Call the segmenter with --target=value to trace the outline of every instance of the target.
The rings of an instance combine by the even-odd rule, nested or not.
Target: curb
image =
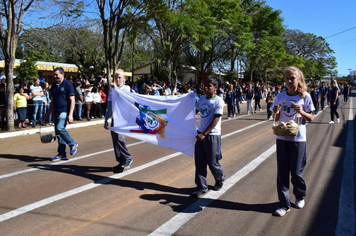
[[[23,136],[35,134],[40,132],[40,128],[39,127],[33,128],[28,129],[29,127],[25,130],[11,132],[3,133],[0,134],[0,139],[5,138],[9,138],[19,136]],[[66,129],[71,129],[76,128],[89,126],[94,125],[104,124],[104,119],[100,120],[94,121],[88,121],[77,123],[68,124],[66,127]],[[54,131],[54,126],[45,126],[41,128],[41,132],[43,133],[52,132]]]

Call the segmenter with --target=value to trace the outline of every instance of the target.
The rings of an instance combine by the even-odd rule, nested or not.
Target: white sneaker
[[[330,121],[329,124],[334,124],[334,121]]]
[[[228,120],[232,119],[230,118],[232,117],[228,117]]]
[[[277,209],[274,213],[275,216],[279,216],[281,217],[285,215],[286,213],[290,211],[290,209],[286,207],[281,207]]]
[[[296,199],[295,204],[296,208],[301,209],[303,208],[305,204],[305,200],[303,199]]]
[[[340,123],[340,118],[337,118],[337,123]]]

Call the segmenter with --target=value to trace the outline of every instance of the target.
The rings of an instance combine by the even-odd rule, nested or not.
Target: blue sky
[[[345,76],[349,74],[349,69],[356,70],[356,28],[352,29],[351,28],[356,27],[356,0],[266,0],[266,4],[277,10],[278,9],[282,11],[281,15],[284,19],[284,23],[288,29],[298,29],[305,33],[310,33],[324,37],[329,44],[331,48],[335,51],[334,55],[336,58],[338,64],[337,68],[338,72],[338,76]],[[349,29],[351,30],[329,38],[328,37]]]

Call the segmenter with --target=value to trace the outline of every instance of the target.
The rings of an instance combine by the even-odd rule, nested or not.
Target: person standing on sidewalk
[[[72,83],[64,79],[64,71],[62,67],[58,67],[54,69],[54,77],[55,81],[52,85],[50,90],[51,98],[51,102],[48,110],[45,117],[44,122],[48,124],[50,115],[52,112],[54,122],[55,132],[58,142],[58,154],[52,158],[52,161],[63,160],[68,160],[66,154],[66,143],[70,148],[70,155],[74,155],[77,151],[78,145],[71,137],[65,127],[67,123],[73,123],[73,114],[75,106],[75,92]]]
[[[124,169],[128,169],[133,161],[131,154],[128,151],[126,147],[125,139],[124,135],[111,131],[111,135],[116,159],[119,164],[111,168],[114,173],[118,173],[123,172]],[[115,87],[111,89],[120,89],[126,92],[130,92],[131,90],[130,86],[125,85],[125,75],[123,70],[120,69],[115,72],[114,81]],[[113,93],[109,92],[109,96],[107,100],[107,107],[105,115],[104,129],[108,129],[108,120],[112,114],[112,94]],[[111,127],[115,126],[114,125],[114,121],[112,118],[111,123]]]
[[[84,100],[83,99],[82,91],[81,86],[82,88],[82,83],[77,80],[75,86],[76,84],[75,91],[75,114],[74,119],[80,121],[82,120],[82,105]]]
[[[5,84],[0,84],[0,130],[6,130],[6,126],[5,122],[7,111],[7,97],[5,89]],[[20,124],[19,126],[21,129],[21,122],[18,124]]]
[[[24,89],[22,85],[20,85],[17,90],[17,92],[14,96],[14,111],[16,111],[18,116],[19,121],[18,126],[20,128],[25,128],[28,126],[25,124],[27,113],[27,100],[29,100],[29,95],[23,91],[25,90]]]
[[[289,211],[291,207],[289,191],[290,179],[291,174],[291,182],[293,185],[293,193],[296,199],[295,202],[295,207],[299,209],[303,208],[305,204],[306,190],[306,184],[304,179],[302,173],[307,161],[306,142],[306,121],[312,121],[314,108],[310,94],[308,92],[303,73],[296,67],[292,66],[285,69],[285,80],[288,90],[278,94],[275,98],[273,106],[273,112],[276,120],[279,120],[279,123],[293,120],[296,124],[299,118],[299,130],[297,136],[286,136],[276,135],[277,172],[277,190],[280,206],[274,213],[275,216],[283,216]]]
[[[208,76],[204,81],[204,85],[203,87],[204,93],[197,102],[196,107],[196,113],[200,112],[200,116],[196,139],[194,156],[195,160],[195,182],[197,186],[197,190],[192,193],[189,197],[197,198],[204,194],[208,191],[207,176],[207,167],[208,165],[215,180],[215,184],[213,190],[217,191],[221,189],[225,180],[225,176],[219,161],[222,157],[221,144],[221,118],[223,114],[224,100],[215,94],[218,88],[218,82],[215,76]]]
[[[33,118],[33,122],[32,126],[33,128],[36,127],[37,117],[37,112],[39,115],[39,124],[42,125],[43,125],[43,117],[42,112],[43,114],[43,109],[44,105],[47,105],[47,103],[45,103],[42,97],[44,95],[42,87],[40,85],[40,80],[37,76],[35,79],[34,77],[34,84],[30,86],[30,91],[32,95],[32,98],[34,107]]]

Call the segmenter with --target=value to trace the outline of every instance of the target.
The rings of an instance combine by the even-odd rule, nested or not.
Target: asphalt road
[[[51,162],[50,160],[56,153],[57,143],[41,144],[38,134],[0,138],[0,235],[177,235],[338,235],[355,235],[354,202],[354,171],[351,175],[352,185],[345,185],[345,169],[354,170],[355,144],[353,136],[355,132],[354,117],[355,97],[350,97],[348,103],[340,102],[339,113],[341,117],[341,124],[328,125],[330,119],[329,108],[319,113],[307,127],[307,165],[304,171],[304,176],[308,187],[305,207],[301,209],[292,208],[284,217],[271,216],[278,205],[276,181],[275,137],[272,132],[272,121],[267,121],[266,108],[263,103],[263,111],[252,115],[241,115],[229,121],[224,115],[222,126],[222,141],[223,157],[221,163],[227,179],[221,191],[209,191],[201,200],[188,197],[194,188],[194,162],[193,158],[166,148],[160,147],[127,137],[126,142],[134,160],[130,169],[118,174],[112,173],[111,167],[116,165],[109,132],[100,124],[70,129],[69,132],[79,145],[77,155],[69,157],[69,161]],[[213,187],[214,181],[209,172],[208,182]],[[342,194],[340,199],[340,192],[351,195],[351,200]],[[349,158],[351,162],[344,166],[345,158]],[[242,112],[246,113],[245,103]]]

